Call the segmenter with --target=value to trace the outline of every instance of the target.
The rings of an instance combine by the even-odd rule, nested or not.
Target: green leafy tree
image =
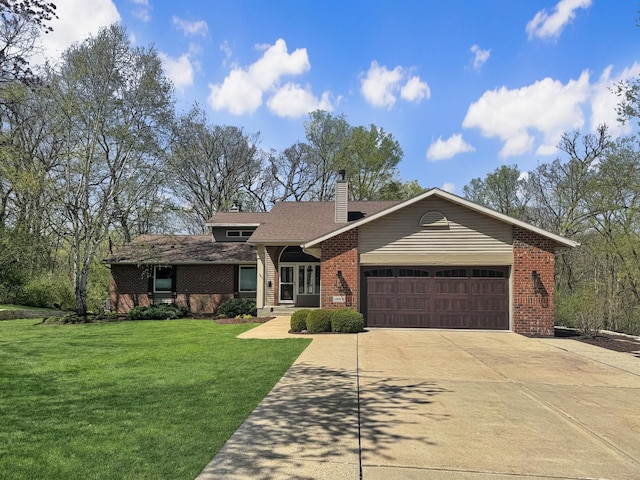
[[[124,27],[112,25],[67,50],[59,67],[51,72],[50,90],[56,104],[56,121],[63,133],[63,147],[60,165],[55,170],[57,216],[55,224],[57,233],[67,246],[72,267],[77,314],[86,316],[88,284],[90,269],[113,226],[119,227],[126,241],[133,235],[129,220],[136,215],[141,199],[156,194],[162,170],[159,160],[168,139],[168,126],[173,113],[172,86],[164,76],[159,57],[153,49],[133,48]]]
[[[333,116],[330,112],[319,110],[309,113],[310,118],[305,124],[305,131],[311,154],[308,159],[308,168],[313,174],[313,184],[310,197],[314,200],[325,201],[333,198],[335,182],[338,170],[343,169],[346,163],[346,157],[345,144],[350,136],[351,128],[344,115]]]
[[[469,184],[463,187],[463,193],[466,198],[476,203],[487,207],[504,214],[525,220],[527,219],[527,206],[529,198],[526,186],[526,176],[521,173],[517,165],[508,166],[503,165],[487,175],[484,179],[480,178],[472,179]]]
[[[355,200],[379,200],[381,190],[387,185],[398,180],[399,174],[397,167],[403,156],[402,150],[398,142],[388,133],[374,125],[370,125],[368,129],[361,126],[352,128],[349,135],[344,141],[344,147],[345,157],[343,165],[346,171],[349,182],[350,199]]]

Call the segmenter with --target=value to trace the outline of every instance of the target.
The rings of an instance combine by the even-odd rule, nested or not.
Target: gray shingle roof
[[[248,241],[252,243],[267,243],[271,242],[294,243],[302,243],[319,237],[345,226],[345,224],[335,223],[335,202],[280,202],[275,204],[266,218],[255,231]],[[359,202],[353,201],[348,203],[349,213],[349,223],[351,223],[389,208],[399,203],[398,201],[375,201]]]
[[[232,264],[245,262],[250,263],[256,262],[256,247],[242,242],[213,242],[211,236],[197,235],[143,235],[123,247],[103,261],[109,264],[133,264],[137,265],[152,264],[182,264],[223,263]]]

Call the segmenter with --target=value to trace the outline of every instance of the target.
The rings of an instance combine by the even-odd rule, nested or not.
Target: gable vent
[[[432,228],[442,228],[444,229],[449,228],[449,223],[446,217],[441,213],[437,211],[430,211],[423,215],[420,220],[419,224],[421,227]]]

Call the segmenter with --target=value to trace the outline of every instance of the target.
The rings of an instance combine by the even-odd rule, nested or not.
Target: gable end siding
[[[439,198],[428,198],[423,201],[409,206],[388,216],[359,227],[360,261],[362,265],[396,264],[411,265],[472,265],[476,264],[493,265],[511,265],[513,260],[513,230],[512,226],[482,214]],[[420,226],[421,219],[428,211],[439,211],[448,221],[448,227],[440,228],[427,228]]]

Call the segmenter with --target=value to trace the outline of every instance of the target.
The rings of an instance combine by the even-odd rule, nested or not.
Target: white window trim
[[[233,229],[235,230],[226,230],[226,237],[229,238],[248,238],[253,234],[253,230],[239,230]],[[237,235],[230,235],[231,231],[237,233]]]
[[[249,264],[245,265],[239,265],[238,276],[238,292],[243,293],[253,293],[257,291],[257,281],[258,283],[257,274],[257,265]],[[251,268],[255,269],[256,273],[256,289],[254,290],[242,290],[241,287],[241,281],[242,273],[241,273],[243,268]]]

